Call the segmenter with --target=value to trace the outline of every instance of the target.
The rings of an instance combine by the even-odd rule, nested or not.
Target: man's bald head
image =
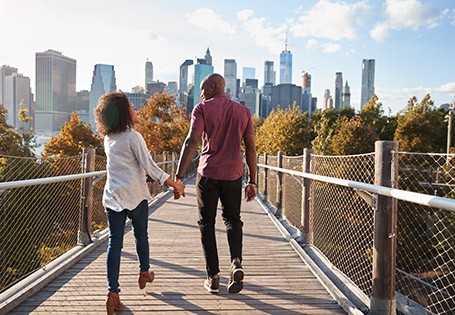
[[[213,73],[204,78],[202,82],[201,83],[201,101],[208,100],[214,97],[215,95],[224,93],[225,85],[225,80],[220,74],[214,73]]]

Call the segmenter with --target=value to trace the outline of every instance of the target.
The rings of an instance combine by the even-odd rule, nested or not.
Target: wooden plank
[[[206,292],[203,286],[205,276],[205,264],[200,243],[200,233],[197,224],[198,217],[193,182],[187,186],[188,198],[176,200],[169,199],[149,216],[149,232],[151,267],[156,273],[156,280],[144,290],[139,290],[137,286],[138,266],[131,227],[126,229],[120,274],[121,298],[126,307],[123,313],[146,314],[152,312],[159,314],[192,314],[196,313],[211,314],[300,314],[346,314],[326,291],[276,228],[257,202],[242,203],[242,219],[244,223],[244,259],[243,264],[245,272],[244,290],[237,294],[227,294],[228,272],[230,261],[226,235],[221,215],[218,214],[216,227],[218,248],[220,261],[220,293],[216,295]],[[104,306],[106,295],[106,246],[103,244],[39,292],[17,307],[11,314],[25,313],[40,314],[56,313],[87,314],[105,314]]]

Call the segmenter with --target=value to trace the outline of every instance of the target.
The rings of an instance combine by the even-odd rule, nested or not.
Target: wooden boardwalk
[[[244,289],[238,294],[228,294],[226,288],[228,279],[229,257],[226,234],[220,212],[217,218],[217,238],[220,261],[220,293],[216,295],[206,292],[203,286],[205,276],[205,264],[200,243],[200,233],[196,222],[198,218],[194,185],[194,180],[187,183],[187,197],[176,200],[170,198],[157,205],[157,209],[149,216],[149,229],[151,266],[156,275],[154,282],[141,291],[137,286],[138,265],[134,247],[134,240],[130,227],[126,231],[122,258],[120,279],[121,299],[126,308],[117,314],[314,314],[345,314],[283,237],[257,201],[242,204],[242,219],[244,223],[244,260],[243,264],[245,272]],[[105,314],[106,284],[106,243],[104,243],[33,296],[14,309],[10,314],[66,314]]]

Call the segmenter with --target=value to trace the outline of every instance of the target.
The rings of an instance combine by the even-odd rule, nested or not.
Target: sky
[[[307,70],[312,76],[312,95],[318,98],[318,108],[322,107],[324,90],[328,88],[333,96],[335,72],[342,72],[344,85],[346,79],[351,89],[351,106],[359,111],[360,99],[362,59],[375,59],[375,91],[386,112],[394,115],[405,107],[409,99],[415,95],[420,101],[428,92],[437,106],[444,103],[451,103],[455,98],[455,0],[289,0],[283,1],[247,0],[213,1],[195,0],[191,1],[119,0],[0,0],[0,65],[6,64],[18,68],[20,73],[31,78],[32,91],[35,92],[35,53],[53,49],[77,60],[77,90],[90,90],[94,64],[114,64],[118,89],[130,91],[133,86],[144,85],[146,59],[153,61],[154,79],[165,82],[178,80],[179,67],[185,59],[202,58],[209,46],[216,73],[224,74],[224,59],[237,59],[237,77],[242,78],[242,67],[254,67],[261,87],[263,83],[264,60],[275,61],[276,80],[279,81],[279,54],[284,50],[287,33],[288,48],[293,54],[292,83],[302,86],[302,73]]]

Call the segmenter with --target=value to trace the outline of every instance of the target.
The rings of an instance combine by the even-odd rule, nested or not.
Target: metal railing
[[[102,198],[105,181],[106,158],[93,155],[90,162],[90,153],[66,158],[23,158],[0,155],[0,262],[0,293],[19,281],[79,244],[85,244],[100,231],[108,226],[102,203]],[[174,177],[178,160],[177,154],[166,154],[154,157],[158,165],[170,175]],[[166,190],[154,182],[150,188],[151,196],[156,196]],[[195,157],[184,175],[191,174],[197,167],[199,157]],[[87,165],[91,165],[92,172],[87,172]]]
[[[399,205],[392,208],[397,214],[397,224],[384,237],[384,241],[394,245],[390,250],[396,253],[396,270],[393,275],[397,309],[404,313],[412,314],[417,312],[424,313],[447,314],[455,311],[455,249],[455,158],[446,154],[420,154],[392,151],[391,173],[399,175],[391,178],[390,187],[375,185],[375,153],[350,156],[323,156],[307,153],[309,162],[305,163],[305,155],[295,157],[258,155],[258,191],[264,200],[276,209],[277,216],[281,215],[300,231],[302,241],[327,257],[334,267],[343,273],[368,297],[374,299],[373,277],[377,280],[377,272],[373,271],[375,248],[374,242],[378,221],[375,217],[382,202],[380,198],[387,197]],[[279,190],[283,191],[281,200],[276,200]],[[282,163],[282,169],[274,166]]]

